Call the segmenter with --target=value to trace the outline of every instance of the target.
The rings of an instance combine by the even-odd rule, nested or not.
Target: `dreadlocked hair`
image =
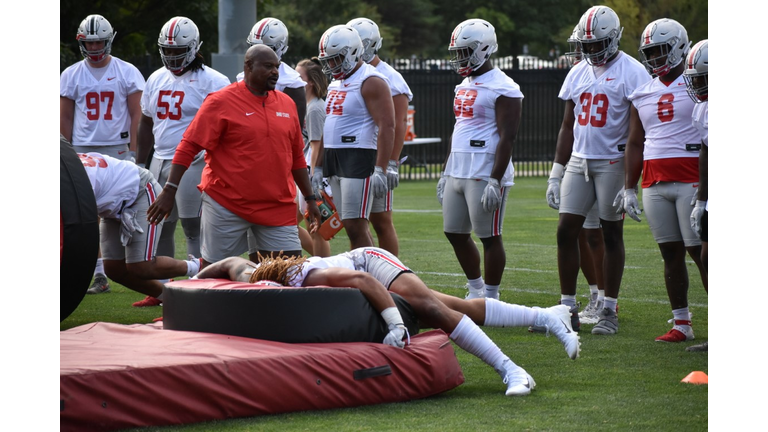
[[[249,283],[254,283],[261,280],[271,280],[285,286],[290,286],[290,284],[300,273],[303,265],[308,259],[302,256],[293,256],[287,257],[282,255],[282,251],[276,256],[263,256],[257,252],[259,264],[254,270],[249,279]]]

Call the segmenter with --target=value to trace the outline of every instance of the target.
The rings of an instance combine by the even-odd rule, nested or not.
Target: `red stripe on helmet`
[[[263,31],[265,27],[269,24],[270,20],[268,19],[266,19],[258,29],[256,34],[255,37],[257,39],[262,39]]]
[[[650,44],[651,40],[650,39],[652,31],[651,33],[652,28],[651,30],[650,27],[648,30],[647,28],[642,37],[644,46],[645,45]]]
[[[168,34],[168,38],[167,43],[172,46],[175,42],[174,41],[174,35],[179,19],[177,18],[172,21],[169,27]]]
[[[593,26],[596,14],[599,9],[595,8],[590,11],[590,12],[586,21],[585,26],[585,38],[590,39],[594,38],[594,30]]]
[[[457,27],[457,30],[456,28],[451,36],[450,47],[456,46],[455,45],[455,43],[458,32],[459,34],[459,30]]]

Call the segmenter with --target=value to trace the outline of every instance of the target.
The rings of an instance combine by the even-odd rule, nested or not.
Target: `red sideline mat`
[[[411,346],[401,350],[384,344],[362,342],[342,343],[291,344],[217,334],[162,330],[162,323],[125,325],[97,322],[60,332],[60,431],[101,431],[135,427],[183,424],[222,419],[307,410],[316,410],[404,401],[427,397],[455,388],[465,381],[447,334],[437,329],[411,337]]]

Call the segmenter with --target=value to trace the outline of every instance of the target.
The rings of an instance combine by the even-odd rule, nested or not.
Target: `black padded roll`
[[[60,149],[60,321],[66,319],[80,304],[90,284],[98,257],[99,237],[98,217],[96,203],[92,187],[75,149],[61,136]]]
[[[358,289],[346,288],[242,288],[242,284],[237,288],[218,287],[214,289],[193,287],[197,281],[192,280],[167,283],[163,296],[163,325],[165,329],[214,333],[291,343],[368,342],[382,342],[388,331],[386,323]],[[419,334],[417,319],[410,305],[399,295],[390,292],[411,335]]]

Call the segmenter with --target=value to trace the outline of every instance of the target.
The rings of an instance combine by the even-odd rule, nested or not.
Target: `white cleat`
[[[580,339],[578,333],[573,330],[571,323],[571,315],[570,308],[565,305],[558,305],[543,309],[539,309],[534,327],[545,328],[547,336],[553,333],[563,345],[569,357],[574,360],[580,356]]]
[[[507,385],[507,389],[505,393],[506,396],[522,396],[530,394],[533,389],[535,388],[536,384],[533,378],[524,370],[518,367],[516,371],[508,372],[503,381]]]

